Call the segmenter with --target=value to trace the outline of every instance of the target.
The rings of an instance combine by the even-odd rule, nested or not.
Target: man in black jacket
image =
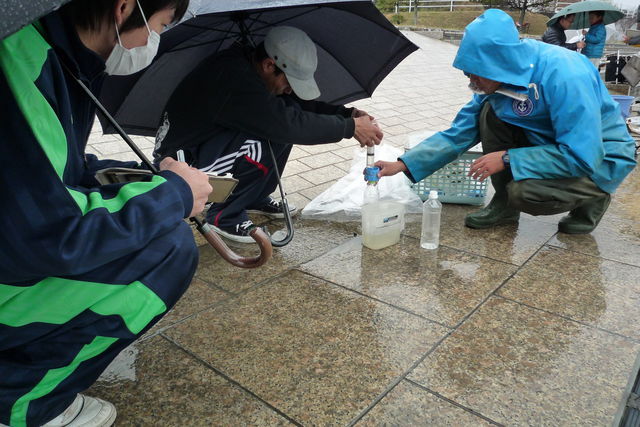
[[[293,144],[320,144],[337,142],[344,138],[356,137],[361,146],[379,144],[383,135],[371,117],[361,110],[311,101],[321,95],[313,76],[317,66],[316,46],[304,32],[296,28],[282,26],[271,29],[263,42],[255,50],[236,45],[206,59],[179,84],[168,102],[156,140],[155,159],[174,157],[178,150],[184,150],[186,159],[192,166],[207,172],[230,173],[240,181],[233,194],[223,203],[215,203],[208,210],[206,220],[220,234],[229,239],[244,243],[254,242],[248,233],[254,226],[248,216],[248,212],[255,212],[272,217],[282,217],[281,204],[269,197],[277,185],[268,143],[272,146],[279,172],[283,170]]]
[[[585,47],[585,41],[580,41],[576,43],[566,43],[566,37],[565,30],[569,29],[573,22],[576,14],[570,14],[560,18],[551,26],[546,30],[542,37],[543,42],[560,46],[574,51]]]

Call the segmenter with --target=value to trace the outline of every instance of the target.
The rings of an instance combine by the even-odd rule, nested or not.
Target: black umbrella
[[[54,11],[70,0],[31,0],[26,4],[17,0],[2,0],[3,19],[0,23],[0,41],[3,39],[50,12]],[[260,255],[252,257],[240,256],[233,252],[207,224],[203,224],[198,218],[193,217],[189,219],[195,223],[198,230],[204,237],[225,260],[236,266],[246,268],[255,268],[260,266],[270,259],[272,251],[269,237],[260,229],[253,230],[250,235],[260,247]],[[69,69],[62,63],[63,67],[73,78],[101,112],[106,123],[110,123],[111,128],[120,135],[130,147],[150,169],[154,173],[158,173],[157,169],[133,142],[98,100],[84,84],[81,80],[77,79]]]
[[[322,94],[318,100],[333,103],[345,103],[371,96],[374,90],[389,72],[417,47],[399,32],[376,8],[370,0],[270,0],[258,2],[254,0],[192,0],[187,16],[194,16],[162,34],[158,57],[150,67],[132,76],[109,77],[105,83],[100,99],[124,129],[134,134],[154,136],[168,99],[179,82],[204,59],[238,40],[252,44],[260,43],[272,25],[286,25],[304,30],[316,44],[318,51],[318,66],[315,76]],[[108,123],[102,123],[105,131],[110,132]]]
[[[57,9],[70,0],[31,0],[27,1],[21,0],[2,0],[0,7],[2,14],[2,18],[0,21],[0,41],[27,25],[45,15]]]

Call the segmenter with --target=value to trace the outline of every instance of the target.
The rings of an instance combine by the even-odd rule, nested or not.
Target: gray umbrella
[[[345,103],[371,96],[375,88],[394,67],[417,48],[392,25],[375,7],[370,0],[275,0],[258,2],[254,0],[193,0],[186,20],[162,34],[160,52],[151,66],[133,76],[109,77],[106,81],[100,99],[122,126],[131,133],[142,135],[155,135],[161,115],[168,99],[179,82],[204,59],[238,40],[252,44],[259,44],[271,27],[277,25],[287,25],[303,29],[316,44],[318,49],[318,67],[315,77],[322,93],[318,100],[333,103]],[[103,128],[109,133],[109,125],[103,122]]]
[[[2,19],[0,19],[0,41],[17,31],[26,25],[51,12],[70,0],[31,0],[27,1],[21,0],[2,0],[0,3],[0,9],[2,12]]]

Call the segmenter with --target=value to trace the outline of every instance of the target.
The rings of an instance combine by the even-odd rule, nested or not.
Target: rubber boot
[[[605,195],[588,200],[578,207],[570,211],[569,215],[562,218],[558,225],[559,231],[568,234],[587,234],[593,231],[601,220],[609,205],[611,198],[610,193]]]
[[[508,206],[508,195],[506,186],[512,179],[510,171],[504,171],[491,176],[491,180],[495,190],[495,194],[489,204],[478,211],[468,214],[465,218],[465,225],[470,228],[479,229],[490,228],[494,226],[517,223],[519,219],[520,213],[517,209],[512,208]]]

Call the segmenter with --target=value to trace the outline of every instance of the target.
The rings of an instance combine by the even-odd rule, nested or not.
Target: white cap
[[[438,197],[438,191],[436,190],[430,190],[429,195],[429,199],[437,199]]]
[[[294,93],[303,100],[311,100],[320,96],[320,91],[314,78],[314,74],[317,67],[317,50],[315,45],[305,32],[297,28],[286,26],[279,26],[271,29],[264,40],[264,47],[270,58],[274,60],[278,68],[283,71]]]

